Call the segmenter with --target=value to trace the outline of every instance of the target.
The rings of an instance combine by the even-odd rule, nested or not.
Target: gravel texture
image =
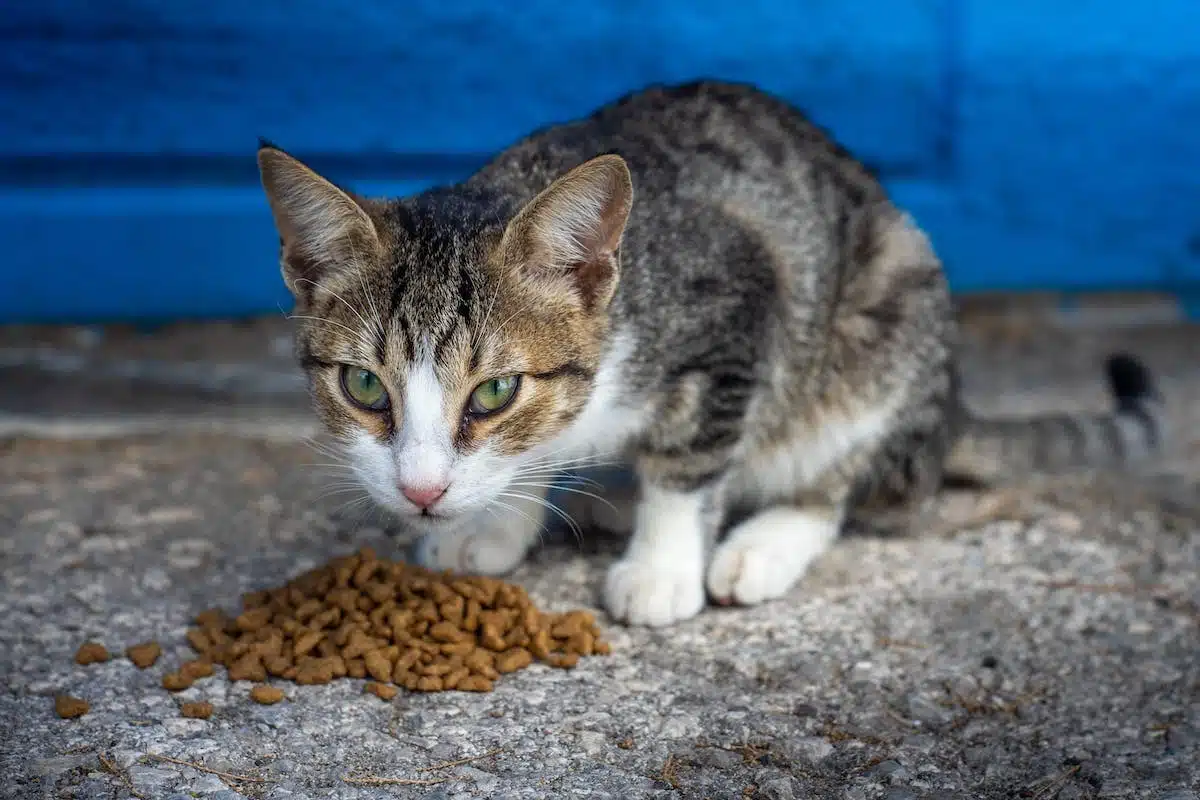
[[[117,436],[95,441],[12,438],[0,443],[0,749],[1,797],[40,798],[544,798],[578,797],[843,798],[850,800],[925,798],[1200,798],[1200,454],[1191,425],[1200,404],[1200,374],[1194,365],[1195,328],[1120,336],[1161,371],[1182,431],[1165,461],[1137,475],[1076,476],[984,493],[947,494],[936,526],[905,536],[849,534],[785,600],[753,609],[715,609],[665,632],[621,628],[600,616],[615,652],[566,671],[535,666],[505,678],[492,694],[406,694],[387,702],[363,693],[363,680],[305,688],[282,683],[288,699],[270,707],[249,701],[250,684],[229,684],[221,674],[174,695],[160,688],[160,677],[190,653],[182,637],[193,613],[213,605],[233,606],[241,592],[269,586],[365,544],[390,557],[404,553],[405,537],[347,495],[320,497],[330,478],[311,465],[324,459],[301,444],[216,434]],[[1095,365],[1105,339],[1064,333],[1037,356],[1017,338],[968,347],[967,381],[980,407],[1011,408],[1104,403]],[[578,542],[554,535],[515,576],[547,610],[595,606],[604,571],[622,543],[596,534]],[[151,639],[165,648],[156,666],[139,671],[124,656],[125,647]],[[91,713],[71,721],[54,716],[54,696],[62,691],[89,701]],[[89,638],[104,643],[114,658],[84,667],[72,662],[77,647]],[[208,720],[182,718],[180,703],[204,700],[216,707]]]

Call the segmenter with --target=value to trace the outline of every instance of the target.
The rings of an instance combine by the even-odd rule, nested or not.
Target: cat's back
[[[500,186],[526,197],[542,189],[563,172],[597,154],[615,152],[624,157],[632,171],[638,200],[644,206],[689,199],[712,200],[718,196],[737,203],[739,195],[760,195],[764,203],[751,203],[741,212],[751,217],[769,212],[767,200],[804,200],[812,194],[814,173],[837,182],[839,189],[865,196],[882,192],[866,169],[796,107],[750,84],[705,80],[682,84],[653,86],[625,96],[576,121],[552,125],[535,132],[505,150],[472,180]]]

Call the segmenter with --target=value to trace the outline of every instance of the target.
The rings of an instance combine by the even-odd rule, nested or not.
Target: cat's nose
[[[435,503],[445,492],[446,486],[411,486],[401,488],[403,496],[419,508],[423,510],[427,509]]]

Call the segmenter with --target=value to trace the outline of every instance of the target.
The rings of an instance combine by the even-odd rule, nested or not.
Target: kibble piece
[[[347,642],[341,651],[341,655],[347,659],[358,658],[374,648],[374,644],[370,638],[360,629],[354,629],[350,634]]]
[[[444,655],[452,656],[465,657],[476,649],[476,643],[469,638],[459,642],[441,644],[440,650]]]
[[[549,655],[551,651],[551,639],[548,631],[544,628],[537,631],[532,638],[529,647],[535,657],[540,660],[545,660]]]
[[[386,701],[394,698],[399,690],[394,686],[379,682],[368,682],[364,688],[365,692],[373,694]]]
[[[296,658],[306,655],[316,647],[323,637],[323,634],[315,631],[309,631],[296,638],[294,645],[294,654]]]
[[[204,719],[208,719],[213,715],[214,707],[210,702],[204,701],[197,702],[186,702],[181,705],[180,709],[182,716],[189,718]]]
[[[447,662],[443,661],[439,661],[428,664],[421,668],[420,674],[427,676],[440,677],[450,672],[454,668]]]
[[[192,678],[180,672],[172,672],[164,675],[162,679],[162,684],[165,689],[175,692],[184,690],[190,687],[193,682]]]
[[[586,631],[580,631],[571,636],[566,645],[566,651],[585,656],[591,655],[594,652],[595,640],[592,634]]]
[[[334,677],[333,665],[325,659],[306,658],[296,668],[295,682],[302,685],[308,685],[329,683]]]
[[[150,641],[144,643],[132,646],[126,649],[126,654],[130,661],[134,663],[138,668],[143,669],[149,668],[155,664],[162,653],[162,647],[155,641]]]
[[[89,641],[81,645],[77,651],[74,659],[77,664],[86,666],[95,663],[107,662],[111,657],[107,649],[103,644],[93,641]]]
[[[444,690],[452,690],[457,688],[461,682],[471,674],[469,669],[464,666],[459,666],[442,677]]]
[[[348,673],[345,660],[341,657],[337,655],[333,655],[326,658],[334,678],[339,678],[346,677]]]
[[[479,643],[483,647],[496,652],[501,652],[507,649],[507,645],[504,638],[499,634],[498,629],[493,625],[484,623],[482,631],[479,637]]]
[[[417,679],[416,690],[424,692],[443,691],[443,682],[439,677],[429,676],[424,676]]]
[[[233,681],[252,681],[261,682],[267,679],[267,671],[260,657],[254,653],[248,653],[227,668],[229,679]]]
[[[189,660],[180,665],[178,672],[194,681],[201,678],[211,677],[214,673],[213,663],[204,659]]]
[[[458,642],[469,635],[456,625],[448,621],[443,621],[435,624],[429,629],[429,635],[433,640],[443,643],[451,643]]]
[[[347,675],[352,678],[360,679],[367,676],[367,672],[366,665],[363,659],[352,659],[345,662]]]
[[[188,630],[186,637],[188,642],[195,651],[204,654],[212,650],[213,644],[208,635],[203,630],[196,628]]]
[[[611,647],[610,643],[604,640],[597,640],[594,645],[593,650],[593,654],[598,655],[607,655],[611,654]]]
[[[502,674],[514,672],[530,665],[533,660],[532,654],[526,649],[520,647],[516,647],[502,653],[496,657],[495,664],[495,669]]]
[[[279,656],[270,656],[263,659],[263,664],[268,674],[278,677],[284,677],[289,669],[293,666],[291,659],[281,655]]]
[[[323,610],[324,606],[320,601],[314,598],[307,600],[293,611],[293,616],[301,622],[305,622]]]
[[[368,674],[377,681],[383,682],[390,681],[393,670],[393,665],[391,662],[381,650],[373,650],[365,654],[364,659],[365,668]]]
[[[494,686],[493,681],[479,675],[471,675],[460,680],[456,688],[461,691],[484,692],[489,692],[493,690]]]
[[[251,610],[244,612],[236,618],[235,623],[239,631],[250,632],[256,631],[266,626],[269,622],[273,613],[269,607],[255,607]]]
[[[550,666],[567,669],[574,668],[578,663],[580,657],[578,653],[572,652],[567,653],[552,653],[546,661]]]
[[[58,694],[55,699],[55,712],[60,718],[67,719],[72,719],[77,718],[89,712],[90,708],[90,704],[85,700],[66,694]]]
[[[284,697],[284,693],[280,688],[264,684],[258,684],[253,687],[250,692],[251,699],[260,704],[267,705],[271,705],[280,702]]]
[[[227,615],[220,609],[213,608],[202,612],[195,617],[195,623],[204,629],[223,629],[227,623]]]

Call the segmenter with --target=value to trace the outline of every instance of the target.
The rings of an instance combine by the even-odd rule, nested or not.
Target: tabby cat
[[[553,471],[608,461],[629,465],[639,484],[627,551],[606,575],[605,602],[614,617],[632,624],[664,626],[697,615],[707,599],[751,605],[783,595],[832,542],[852,512],[911,506],[937,489],[947,471],[985,480],[1032,471],[1117,462],[1154,451],[1158,403],[1145,368],[1126,355],[1108,362],[1117,407],[1111,415],[975,420],[961,406],[954,360],[956,329],[944,271],[928,239],[865,168],[790,105],[749,85],[704,81],[645,89],[606,105],[584,119],[544,128],[514,144],[465,181],[400,199],[368,199],[342,189],[266,141],[257,153],[261,176],[282,244],[282,271],[296,301],[298,352],[320,416],[370,496],[424,531],[418,557],[430,567],[499,575],[515,568],[542,530]]]

